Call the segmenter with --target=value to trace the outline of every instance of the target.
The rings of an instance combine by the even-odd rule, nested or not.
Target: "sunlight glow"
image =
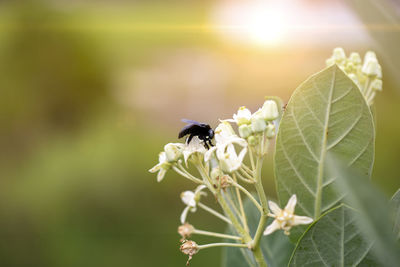
[[[223,5],[218,7],[215,14],[216,23],[219,27],[222,34],[229,38],[233,38],[239,41],[250,43],[257,45],[267,46],[280,44],[283,40],[288,27],[288,14],[290,11],[287,6],[285,7],[276,2],[272,2],[256,1],[257,2],[235,4]]]

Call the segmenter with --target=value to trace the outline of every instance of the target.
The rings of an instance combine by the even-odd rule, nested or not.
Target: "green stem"
[[[182,176],[194,182],[195,183],[199,184],[203,184],[203,181],[195,177],[189,173],[185,170],[184,171],[180,169],[175,166],[173,166],[173,170]]]
[[[249,232],[249,228],[248,227],[246,215],[245,213],[243,204],[240,192],[238,187],[236,187],[236,193],[239,204],[240,211],[242,215],[243,223],[243,224],[245,228],[246,232]],[[234,173],[233,175],[234,181],[237,185],[237,179]]]
[[[255,249],[253,249],[253,254],[257,263],[259,267],[267,267],[267,265],[264,259],[264,257],[262,253],[261,248],[259,246]]]
[[[223,238],[237,240],[242,240],[242,238],[238,236],[229,235],[225,234],[212,232],[206,231],[195,229],[194,228],[193,234],[203,235],[210,236],[218,237]]]
[[[234,181],[231,181],[233,186],[234,186],[238,189],[239,189],[246,194],[249,198],[254,204],[260,212],[263,212],[263,208],[262,207],[254,197],[252,196],[250,192],[249,192],[243,187],[239,184]]]
[[[233,224],[232,223],[228,218],[211,208],[199,202],[198,204],[197,202],[197,206],[208,212],[213,215],[226,222],[229,224]]]
[[[262,207],[262,211],[257,229],[255,235],[253,239],[252,246],[255,251],[259,248],[260,241],[264,230],[266,225],[268,212],[269,212],[268,207],[267,199],[262,185],[261,175],[262,163],[263,157],[259,157],[257,158],[256,167],[256,180],[255,187],[261,202]]]
[[[218,247],[222,246],[229,247],[238,247],[247,248],[248,246],[247,244],[233,243],[213,243],[209,244],[203,245],[198,245],[198,248],[199,250],[212,247]]]

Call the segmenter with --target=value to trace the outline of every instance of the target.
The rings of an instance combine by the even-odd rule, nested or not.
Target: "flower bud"
[[[366,62],[372,59],[372,60],[376,60],[377,62],[377,58],[375,52],[371,51],[367,51],[364,57],[364,62]]]
[[[177,144],[169,143],[164,146],[164,150],[166,154],[167,160],[169,162],[174,162],[178,160],[181,157],[182,153],[182,147],[178,146],[182,144]]]
[[[382,80],[378,79],[376,79],[372,82],[371,86],[372,90],[377,91],[382,91]]]
[[[252,127],[249,125],[244,124],[240,126],[239,127],[239,133],[240,137],[245,138],[249,137],[252,133]]]
[[[352,62],[355,65],[360,65],[361,63],[361,58],[359,54],[355,52],[352,52],[350,55],[349,59],[351,63]]]
[[[250,136],[247,140],[249,145],[252,146],[254,146],[258,144],[258,141],[256,137],[254,136]]]
[[[268,125],[266,131],[266,137],[272,139],[270,138],[274,138],[276,134],[275,127],[275,125],[271,123],[269,124]]]
[[[260,113],[262,112],[258,112],[254,114],[253,115],[251,122],[251,127],[252,131],[256,133],[259,132],[263,132],[266,128],[267,127],[266,123],[264,119]]]
[[[192,234],[194,230],[194,228],[191,224],[187,223],[184,224],[178,227],[178,232],[182,237],[183,241],[184,240],[190,237]]]
[[[345,52],[343,48],[339,47],[338,47],[334,49],[333,52],[332,58],[336,61],[335,62],[339,63],[345,60],[346,58]]]
[[[335,60],[331,57],[332,58],[328,58],[326,61],[326,66],[330,66],[335,64]]]
[[[376,59],[370,58],[369,60],[364,62],[364,64],[362,68],[362,71],[365,75],[370,76],[375,76],[381,79],[382,75],[381,67]]]
[[[243,106],[239,108],[237,114],[235,114],[234,113],[233,118],[236,122],[238,126],[240,126],[244,124],[249,124],[250,122],[251,117],[251,113],[249,109],[248,109],[244,106]]]
[[[181,252],[189,256],[187,263],[188,266],[190,260],[191,260],[193,255],[197,253],[199,250],[198,245],[193,241],[189,240],[185,242],[180,246],[180,248]]]
[[[272,100],[266,100],[264,103],[262,108],[261,109],[261,115],[265,120],[269,120],[268,121],[277,119],[279,116],[278,106],[276,102]]]

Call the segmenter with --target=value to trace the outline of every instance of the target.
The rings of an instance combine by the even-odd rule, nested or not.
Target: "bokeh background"
[[[2,0],[0,4],[0,266],[86,267],[131,266],[184,266],[187,258],[179,252],[179,237],[176,231],[183,206],[179,197],[181,191],[194,189],[193,185],[171,172],[160,184],[148,170],[157,163],[157,156],[166,142],[177,142],[177,133],[182,126],[181,117],[207,122],[215,127],[220,119],[229,118],[242,104],[255,111],[266,95],[277,95],[286,102],[295,88],[310,75],[322,69],[333,48],[341,45],[347,52],[375,50],[382,65],[384,89],[376,98],[377,136],[373,181],[389,196],[400,187],[399,171],[400,151],[400,3],[395,0],[290,0],[268,1],[154,0],[130,1]],[[190,221],[201,230],[224,231],[224,224],[204,212],[190,213]],[[190,266],[220,266],[222,250],[215,248],[196,254]],[[265,162],[264,183],[269,197],[275,197],[272,164],[270,155]],[[198,244],[212,239],[197,237]],[[209,195],[208,204],[215,205],[213,199]]]

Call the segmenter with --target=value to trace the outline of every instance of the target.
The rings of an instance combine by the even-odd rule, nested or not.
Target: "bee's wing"
[[[202,123],[192,120],[188,119],[182,119],[181,121],[186,123],[188,124],[192,124],[200,126],[202,126],[206,124]]]

